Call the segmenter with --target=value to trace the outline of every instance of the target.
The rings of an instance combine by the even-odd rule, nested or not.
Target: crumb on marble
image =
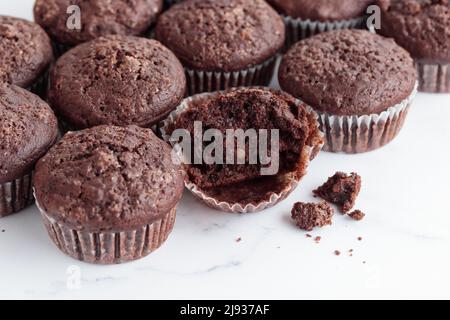
[[[352,212],[347,215],[354,220],[359,221],[363,220],[365,216],[365,215],[362,211],[358,210],[356,210]]]

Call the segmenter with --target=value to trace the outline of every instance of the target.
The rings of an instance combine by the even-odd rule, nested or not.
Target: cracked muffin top
[[[156,28],[156,38],[173,51],[185,65],[196,70],[209,71],[223,71],[228,72],[246,69],[263,62],[274,56],[282,48],[285,38],[285,26],[280,16],[264,0],[187,0],[173,6],[159,18]]]
[[[13,181],[31,172],[37,160],[44,155],[50,146],[55,142],[58,130],[56,117],[50,107],[42,100],[37,96],[26,90],[13,85],[4,84],[0,84],[0,184]]]
[[[68,45],[76,45],[103,36],[112,34],[125,35],[140,35],[146,32],[155,21],[162,8],[163,0],[91,0],[87,1],[83,0],[36,0],[34,11],[35,21],[45,29],[51,36],[59,42]],[[76,5],[80,8],[81,24],[81,30],[70,30],[67,26],[67,21],[71,17],[71,13],[67,13],[68,9],[71,5]]]
[[[450,63],[450,0],[379,0],[378,3],[382,10],[382,34],[394,38],[397,43],[409,51],[413,57],[425,62],[438,63]]]
[[[58,221],[63,221],[72,228],[79,230],[102,231],[133,230],[140,226],[150,224],[162,218],[175,207],[181,198],[184,187],[183,173],[172,161],[170,147],[155,136],[151,130],[133,126],[124,127],[106,126],[99,126],[87,130],[67,133],[37,164],[35,174],[35,184],[36,196],[42,209],[51,217]]]
[[[29,86],[46,71],[53,59],[53,53],[49,37],[40,26],[32,22],[17,18],[5,16],[0,16],[0,82],[12,84],[25,88]]]
[[[296,18],[307,19],[317,21],[336,21],[352,19],[364,16],[366,12],[367,7],[375,1],[373,0],[296,0],[267,0],[271,5],[278,10],[281,14]]]
[[[378,114],[401,102],[410,96],[415,86],[417,75],[413,60],[407,51],[396,44],[393,39],[389,39],[363,30],[341,30],[324,33],[302,41],[293,46],[285,56],[280,66],[279,77],[280,85],[284,90],[302,100],[318,111],[325,112],[335,115],[361,115]]]
[[[186,87],[186,81],[183,67],[172,52],[156,41],[137,37],[113,35],[97,39],[80,45],[72,49],[62,56],[53,67],[50,74],[50,82],[48,98],[52,106],[67,122],[80,129],[104,124],[121,125],[128,125],[133,124],[146,127],[151,126],[163,118],[180,103],[184,95]]]

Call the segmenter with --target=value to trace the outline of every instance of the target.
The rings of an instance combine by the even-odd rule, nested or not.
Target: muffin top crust
[[[281,18],[264,0],[187,0],[173,6],[159,18],[156,28],[156,38],[172,50],[185,65],[196,70],[211,71],[235,71],[248,68],[264,62],[276,54],[283,45],[285,38],[285,27]]]
[[[413,57],[425,62],[438,63],[450,63],[450,0],[379,0],[378,3],[382,9],[382,28],[381,32],[385,35],[394,38],[397,43],[409,51]]]
[[[179,168],[173,164],[169,146],[155,136],[151,130],[132,126],[125,127],[99,126],[87,130],[68,133],[37,164],[35,174],[35,183],[36,195],[41,207],[52,218],[78,230],[103,231],[132,230],[159,220],[174,208],[180,199],[184,188],[183,175]]]
[[[0,151],[0,183],[10,182],[23,176],[31,172],[37,160],[46,153],[48,149],[56,139],[58,130],[57,125],[57,120],[51,108],[42,100],[37,96],[26,90],[13,85],[4,84],[0,84],[0,134],[1,140]]]
[[[151,24],[155,22],[158,15],[161,12],[163,0],[91,0],[87,1],[83,0],[37,0],[34,9],[34,14],[36,22],[42,26],[49,34],[59,42],[68,45],[74,45],[85,42],[103,36],[112,34],[127,35],[138,35],[142,34],[148,30]],[[67,26],[67,21],[71,14],[66,12],[71,5],[76,5],[80,8],[81,20],[81,30],[70,30]]]
[[[5,16],[0,16],[0,82],[12,84],[22,87],[29,87],[48,67],[53,59],[53,52],[49,37],[40,26],[32,22],[17,18]]]
[[[367,7],[375,1],[373,0],[268,0],[268,2],[282,14],[288,16],[295,18],[300,18],[305,20],[309,19],[315,21],[335,21],[352,19],[364,16],[366,12]]]
[[[304,101],[318,111],[325,112],[336,115],[365,115],[382,112],[408,98],[414,90],[417,76],[413,60],[407,52],[392,40],[363,30],[341,30],[321,34],[297,43],[285,56],[280,66],[279,77],[280,84],[283,89]]]
[[[147,127],[153,125],[178,105],[184,96],[186,85],[186,81],[183,67],[172,52],[156,41],[137,37],[112,35],[100,38],[80,45],[72,49],[62,56],[53,67],[50,74],[50,84],[48,98],[53,108],[71,124],[78,128],[85,128],[103,124],[124,125],[134,124]]]

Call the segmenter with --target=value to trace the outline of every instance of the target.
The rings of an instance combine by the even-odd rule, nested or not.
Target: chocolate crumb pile
[[[334,210],[328,203],[324,202],[319,204],[305,203],[298,202],[294,206],[292,210],[292,218],[295,222],[298,227],[304,230],[308,231],[312,231],[316,227],[321,227],[332,224],[332,218],[334,214]]]
[[[337,172],[334,176],[330,177],[327,182],[316,190],[312,191],[315,195],[329,202],[337,205],[342,213],[348,213],[352,209],[354,205],[361,188],[361,178],[358,174],[354,173],[348,174],[341,172]]]

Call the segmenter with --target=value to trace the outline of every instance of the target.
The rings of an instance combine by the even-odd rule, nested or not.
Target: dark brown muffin
[[[235,71],[264,62],[278,52],[284,40],[284,29],[283,22],[276,13],[263,0],[187,0],[172,7],[160,17],[156,29],[156,38],[168,47],[179,57],[183,64],[193,69],[211,71]]]
[[[300,42],[291,49],[283,59],[280,67],[279,78],[281,87],[286,91],[301,99],[316,110],[336,115],[366,115],[381,112],[407,98],[413,90],[416,80],[416,74],[413,61],[407,52],[400,47],[391,39],[387,39],[364,30],[342,30],[321,34]]]
[[[397,43],[409,51],[412,56],[416,59],[419,71],[421,87],[421,91],[438,92],[450,92],[450,2],[447,0],[438,0],[434,1],[426,0],[379,0],[378,3],[382,9],[382,28],[381,33],[395,39]]]
[[[205,193],[206,197],[211,197],[219,203],[224,202],[229,203],[231,208],[238,203],[244,209],[248,204],[256,207],[263,202],[269,202],[272,206],[271,197],[275,194],[283,194],[293,181],[298,182],[305,174],[308,163],[316,154],[322,142],[315,117],[305,106],[299,103],[289,95],[267,89],[253,88],[242,88],[223,93],[218,93],[207,96],[199,95],[190,99],[184,111],[177,115],[173,121],[166,126],[165,132],[169,137],[177,129],[184,129],[193,137],[197,134],[199,129],[194,126],[198,123],[204,132],[209,129],[215,129],[222,134],[223,150],[215,152],[223,152],[223,163],[201,161],[198,165],[190,155],[186,165],[186,169],[190,183]],[[262,174],[262,168],[268,167],[267,163],[262,164],[260,149],[253,149],[257,154],[259,161],[251,162],[250,150],[256,146],[250,144],[250,140],[245,140],[245,150],[236,143],[232,148],[235,159],[230,163],[229,154],[231,150],[227,142],[227,130],[241,130],[245,131],[254,129],[260,143],[267,142],[268,154],[272,154],[276,152],[279,157],[277,172],[269,174]],[[270,140],[273,129],[279,133],[279,150],[272,150]],[[267,130],[268,136],[262,136],[259,130]],[[205,142],[201,155],[209,144]],[[195,143],[193,139],[191,150],[195,150]],[[237,154],[241,159],[241,164],[237,160]]]
[[[207,91],[221,90],[239,86],[266,85],[272,78],[274,64],[270,62],[282,47],[285,37],[285,31],[283,22],[280,16],[263,0],[187,0],[173,6],[159,18],[156,28],[156,38],[174,52],[181,61],[191,72],[188,78],[189,89],[191,94]],[[213,75],[205,73],[214,71]],[[231,72],[240,72],[237,75]]]
[[[37,160],[44,155],[57,138],[57,120],[49,106],[37,96],[26,90],[13,85],[0,84],[0,200],[0,217],[19,211],[32,201],[31,190],[31,173]]]
[[[357,18],[365,15],[367,7],[376,0],[296,0],[267,0],[271,5],[284,15],[296,18],[306,19],[317,21],[337,21]]]
[[[142,38],[121,36],[106,36],[81,45],[71,50],[61,57],[53,67],[50,76],[49,99],[52,106],[63,119],[76,128],[80,129],[102,124],[125,125],[133,124],[146,127],[150,127],[163,118],[179,104],[185,93],[186,83],[183,69],[177,58],[166,48],[156,41]]]
[[[145,33],[155,21],[162,8],[162,0],[98,0],[94,1],[76,0],[36,0],[34,11],[35,20],[39,24],[50,34],[53,39],[59,43],[70,46],[74,46],[78,44],[92,40],[99,37],[113,34],[122,35],[141,35]],[[81,30],[70,30],[67,26],[67,21],[71,15],[67,13],[68,7],[74,5],[79,6],[81,13]]]
[[[49,37],[39,25],[28,21],[17,18],[5,16],[0,16],[0,82],[12,84],[25,88],[33,89],[34,93],[41,94],[43,90],[38,85],[45,76],[47,70],[53,59],[52,49]]]
[[[407,49],[414,58],[424,61],[435,63],[450,63],[450,4],[448,0],[439,0],[435,1],[425,0],[379,0],[378,3],[382,9],[382,28],[381,32],[385,35],[394,38],[398,44]]]
[[[184,186],[182,172],[172,162],[170,148],[155,136],[151,130],[132,126],[126,127],[100,126],[78,132],[70,132],[41,159],[37,165],[35,173],[35,188],[36,196],[51,237],[61,250],[75,258],[94,263],[119,263],[143,257],[158,247],[165,241],[173,226],[176,206],[181,197]],[[66,239],[64,233],[75,234],[75,238]]]
[[[410,103],[414,95],[417,77],[413,60],[407,52],[392,40],[363,30],[339,30],[327,32],[299,42],[291,48],[282,60],[279,71],[279,79],[282,89],[302,100],[318,112],[320,125],[326,136],[325,151],[356,153],[374,150],[393,140],[400,130],[408,112]]]

